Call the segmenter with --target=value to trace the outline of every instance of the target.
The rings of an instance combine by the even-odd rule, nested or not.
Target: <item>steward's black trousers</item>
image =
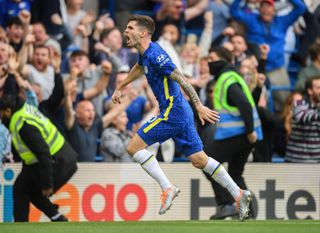
[[[242,189],[247,189],[247,187],[242,175],[243,175],[244,168],[247,161],[249,155],[252,150],[254,145],[249,143],[249,142],[245,134],[227,139],[216,141],[214,141],[206,146],[204,150],[207,154],[209,156],[221,163],[228,162],[228,172],[237,185]],[[234,198],[230,195],[228,191],[215,181],[208,174],[204,172],[204,173],[210,182],[215,193],[215,197],[218,205],[230,205],[234,203]]]
[[[30,202],[47,216],[50,218],[58,214],[58,210],[57,205],[55,205],[46,197],[42,195],[42,191],[40,185],[40,173],[39,169],[40,163],[35,163],[37,164],[27,165],[23,164],[22,170],[15,181],[13,189],[14,211],[14,222],[24,222],[28,221],[29,209]],[[77,153],[72,149],[70,145],[66,142],[60,150],[52,157],[53,169],[53,191],[54,193],[62,187],[72,176],[77,170]]]

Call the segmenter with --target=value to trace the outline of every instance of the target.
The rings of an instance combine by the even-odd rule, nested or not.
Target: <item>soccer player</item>
[[[189,159],[195,167],[201,169],[209,174],[221,185],[227,189],[236,201],[239,211],[239,218],[241,221],[248,217],[249,208],[249,204],[252,198],[251,192],[246,190],[241,190],[232,179],[221,164],[212,158],[209,157],[202,151],[203,145],[194,127],[193,113],[190,106],[180,90],[180,85],[189,98],[197,111],[202,124],[206,121],[214,123],[220,119],[218,113],[202,105],[197,94],[191,85],[173,63],[171,59],[165,51],[156,43],[151,42],[151,37],[154,31],[155,25],[153,20],[149,16],[133,15],[129,19],[127,26],[124,33],[128,47],[135,47],[139,52],[139,62],[130,70],[128,77],[115,89],[112,99],[114,103],[121,103],[121,90],[127,85],[143,75],[147,77],[148,83],[152,89],[159,103],[160,110],[160,114],[144,124],[132,138],[128,145],[128,152],[136,162],[140,163],[143,169],[158,182],[162,190],[161,198],[162,202],[159,212],[160,215],[165,213],[171,206],[174,199],[180,191],[179,188],[172,184],[170,182],[160,167],[154,155],[149,152],[146,147],[156,142],[163,142],[170,138],[174,140],[176,144]]]

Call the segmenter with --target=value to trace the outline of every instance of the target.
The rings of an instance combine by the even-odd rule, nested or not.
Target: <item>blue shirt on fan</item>
[[[18,2],[11,0],[0,0],[0,20],[1,26],[6,27],[9,20],[11,18],[19,15],[19,14],[22,10],[26,10],[29,12],[30,12],[31,6],[31,1],[29,0],[22,0],[19,2]]]

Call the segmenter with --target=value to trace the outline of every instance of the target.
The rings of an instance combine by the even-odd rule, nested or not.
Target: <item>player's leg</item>
[[[134,160],[140,163],[144,170],[158,182],[161,187],[162,191],[163,191],[161,197],[162,202],[160,207],[159,214],[164,214],[170,207],[174,199],[180,191],[177,187],[171,184],[166,176],[160,167],[156,158],[152,153],[145,149],[148,145],[152,145],[156,142],[163,142],[170,138],[173,133],[177,131],[177,125],[173,122],[165,121],[158,117],[148,122],[138,130],[137,134],[133,136],[133,137],[128,146],[128,152],[132,155]]]
[[[184,153],[189,159],[195,167],[201,169],[205,172],[209,174],[213,179],[223,187],[227,189],[232,196],[236,201],[239,211],[239,219],[242,220],[248,217],[249,206],[251,199],[251,192],[245,190],[241,190],[238,186],[233,180],[228,173],[220,163],[214,159],[207,156],[207,155],[202,149],[203,146],[199,136],[192,124],[189,124],[189,126],[184,128],[186,129],[178,135],[174,139],[178,146],[182,149]]]
[[[162,190],[164,191],[171,188],[171,184],[166,176],[160,167],[158,162],[156,158],[152,153],[145,149],[148,145],[139,135],[140,134],[135,134],[129,143],[127,148],[128,152],[133,158],[136,162],[140,163],[143,169],[153,178],[158,182]]]
[[[240,193],[240,189],[238,186],[232,179],[224,168],[222,164],[219,163],[219,162],[212,158],[207,156],[203,151],[201,151],[191,155],[187,158],[191,161],[194,167],[201,169],[211,176],[212,178],[222,186],[228,190],[232,196],[236,199],[239,197]]]
[[[249,216],[249,207],[252,197],[251,191],[240,189],[236,183],[233,180],[228,173],[220,163],[214,159],[209,157],[202,151],[189,155],[190,160],[195,167],[201,169],[207,173],[218,183],[223,187],[226,188],[236,201],[237,206],[239,210],[239,219],[242,221]]]

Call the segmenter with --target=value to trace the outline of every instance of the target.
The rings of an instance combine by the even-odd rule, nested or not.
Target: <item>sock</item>
[[[158,182],[162,190],[165,190],[171,188],[171,184],[161,168],[160,167],[158,162],[154,155],[147,150],[145,149],[144,149],[137,152],[133,155],[133,159],[137,162],[141,164],[142,168],[153,178]]]
[[[212,178],[222,186],[228,190],[235,200],[239,197],[240,193],[240,189],[236,183],[233,180],[225,169],[222,164],[210,157],[209,158],[207,164],[203,170],[204,171],[209,174]]]

